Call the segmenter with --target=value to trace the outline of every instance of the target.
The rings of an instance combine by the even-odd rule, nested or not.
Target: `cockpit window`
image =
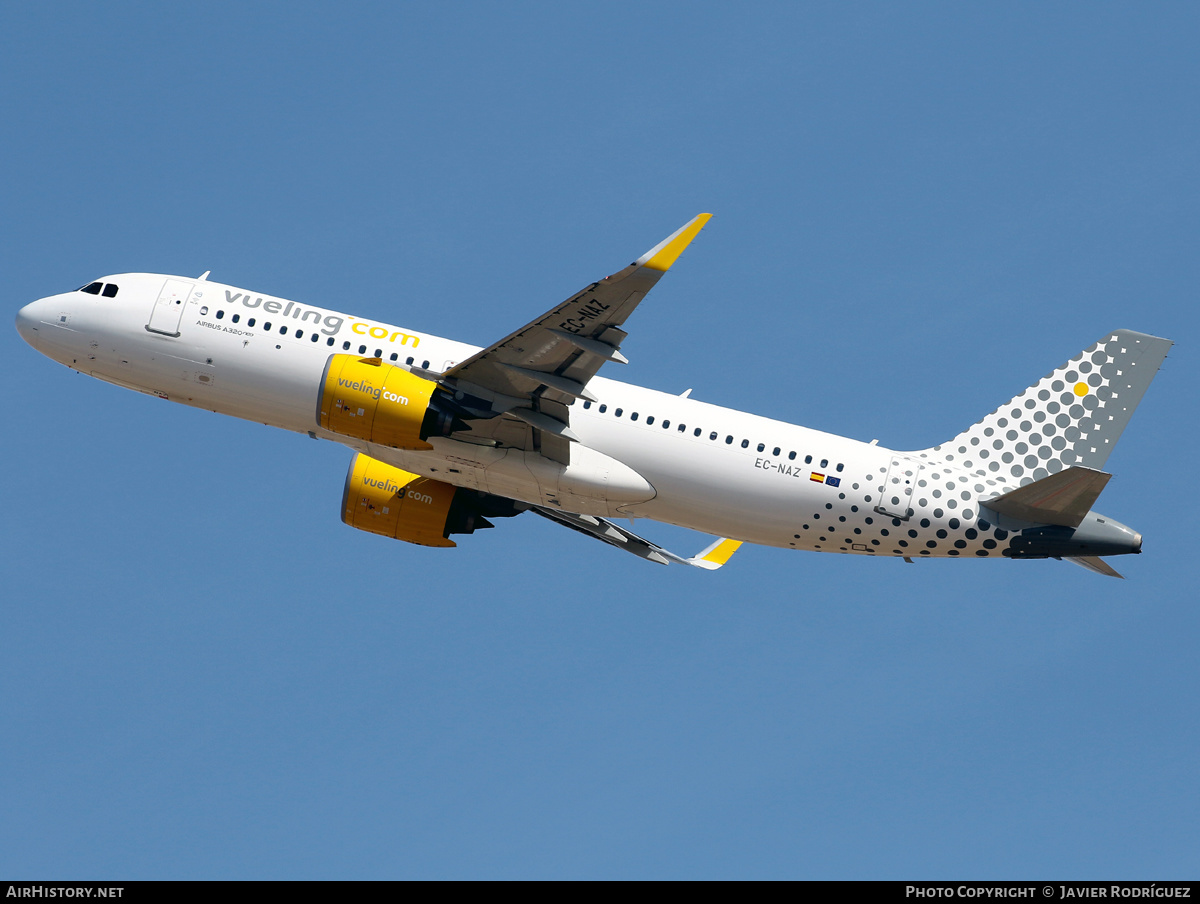
[[[103,289],[102,293],[103,297],[111,298],[116,296],[118,292],[118,286],[115,284],[106,284]]]
[[[98,282],[94,282],[86,286],[82,287],[78,291],[84,292],[84,293],[96,295],[100,294],[102,283]]]

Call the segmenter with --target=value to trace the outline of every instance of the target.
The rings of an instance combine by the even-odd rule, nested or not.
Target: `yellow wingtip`
[[[713,215],[709,213],[701,213],[642,257],[637,263],[644,267],[664,272],[668,270]]]
[[[731,557],[742,545],[742,541],[728,539],[724,539],[706,554],[702,556],[703,560],[719,566],[726,564]]]

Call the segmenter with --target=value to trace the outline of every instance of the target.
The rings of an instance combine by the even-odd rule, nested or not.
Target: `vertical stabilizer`
[[[1173,343],[1168,340],[1126,330],[1112,331],[950,441],[925,451],[925,457],[943,459],[963,467],[985,469],[1023,486],[1073,466],[1101,470]]]

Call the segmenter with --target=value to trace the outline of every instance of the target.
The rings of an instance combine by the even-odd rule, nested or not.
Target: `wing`
[[[569,443],[578,439],[570,428],[568,407],[576,398],[591,399],[586,385],[606,361],[627,362],[618,349],[628,334],[620,327],[712,216],[704,212],[627,267],[586,288],[537,319],[447,371],[439,381],[454,397],[461,421],[468,426],[467,438],[492,440],[504,446],[535,450],[556,461],[569,463]]]
[[[725,564],[741,545],[741,541],[721,538],[693,557],[683,558],[639,536],[607,519],[584,515],[572,514],[535,505],[532,510],[541,516],[645,559],[662,564],[686,564],[710,570],[716,570]]]

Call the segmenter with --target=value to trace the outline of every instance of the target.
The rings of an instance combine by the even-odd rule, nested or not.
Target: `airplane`
[[[351,527],[426,547],[454,547],[451,537],[494,526],[492,520],[530,512],[653,562],[719,569],[744,542],[782,548],[914,560],[940,557],[1068,560],[1103,575],[1122,577],[1103,557],[1141,552],[1142,534],[1092,509],[1111,476],[1102,469],[1173,342],[1128,330],[1113,330],[951,439],[923,450],[899,451],[727,408],[598,376],[604,363],[623,363],[624,323],[710,219],[701,213],[628,266],[596,282],[487,348],[211,281],[209,270],[196,278],[145,273],[119,273],[28,304],[17,313],[17,331],[34,349],[69,368],[139,392],[343,444],[355,452],[344,485],[341,519]],[[679,556],[617,524],[618,519],[659,521],[690,528],[719,538],[694,556]]]

